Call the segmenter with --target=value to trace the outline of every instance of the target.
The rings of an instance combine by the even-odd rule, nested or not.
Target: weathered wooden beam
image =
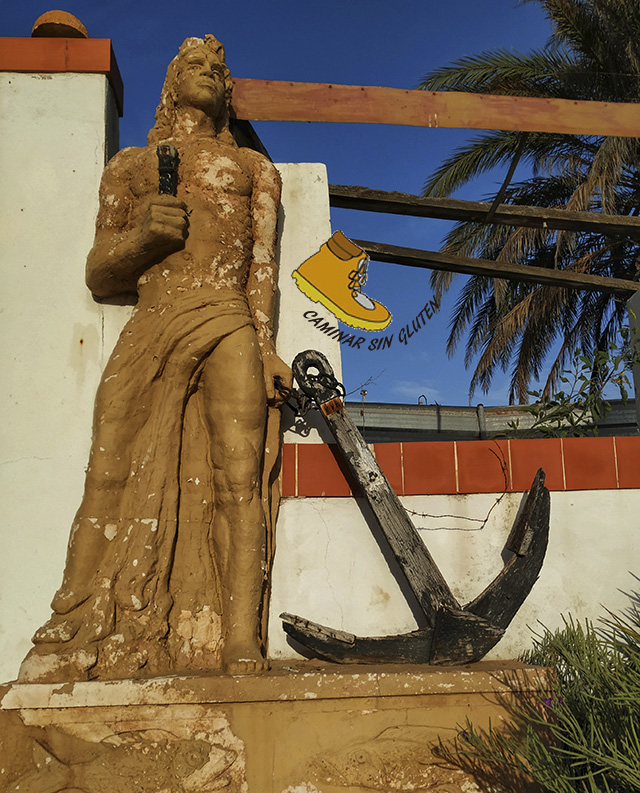
[[[400,264],[427,269],[433,269],[505,279],[513,279],[567,288],[588,290],[614,294],[628,295],[640,289],[640,282],[598,276],[573,272],[565,270],[555,270],[453,255],[446,253],[421,250],[359,240],[352,241],[369,254],[370,258],[376,261]]]
[[[249,120],[303,121],[390,124],[429,127],[496,129],[573,134],[636,137],[640,136],[640,104],[474,94],[459,92],[433,92],[372,86],[360,86],[249,79],[235,79],[232,108],[238,118]]]
[[[488,203],[449,198],[424,197],[397,192],[389,192],[357,186],[329,185],[330,205],[335,207],[458,221],[486,222],[492,205]],[[640,218],[585,212],[568,211],[563,209],[508,205],[500,204],[495,211],[489,222],[504,225],[574,231],[586,231],[611,235],[622,235],[640,238]]]

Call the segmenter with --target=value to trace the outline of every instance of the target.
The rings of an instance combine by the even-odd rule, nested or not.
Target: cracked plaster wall
[[[270,616],[269,655],[276,658],[298,657],[282,630],[278,615],[286,611],[336,629],[367,636],[409,632],[418,627],[410,608],[373,535],[357,500],[345,498],[285,498],[280,508]],[[630,604],[623,592],[638,591],[637,538],[640,490],[552,492],[549,546],[540,577],[503,637],[486,659],[514,659],[531,646],[532,630],[540,630],[540,623],[552,629],[562,626],[562,614],[596,621],[605,615],[603,605],[612,610],[625,608]],[[413,521],[456,596],[463,604],[477,597],[503,567],[502,550],[518,510],[522,493],[507,493],[495,507],[484,527],[472,520],[483,519],[501,494],[402,497],[405,508],[443,518],[413,516]]]

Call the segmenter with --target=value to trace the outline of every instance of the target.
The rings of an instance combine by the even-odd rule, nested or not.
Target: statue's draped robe
[[[168,296],[149,305],[139,304],[120,337],[105,370],[96,398],[93,439],[83,501],[73,525],[67,565],[75,554],[85,555],[90,546],[101,549],[95,569],[83,583],[88,596],[66,614],[54,614],[50,626],[68,625],[66,641],[38,641],[25,662],[25,671],[41,679],[55,679],[61,665],[84,668],[88,677],[125,677],[143,668],[149,674],[211,669],[219,666],[221,593],[211,535],[214,511],[213,467],[202,417],[198,381],[204,362],[222,339],[253,321],[244,295],[204,286],[182,294],[174,304]],[[261,496],[267,525],[266,569],[270,567],[273,548],[273,517],[278,506],[276,465],[279,451],[279,410],[268,410]],[[66,578],[57,601],[78,599]]]

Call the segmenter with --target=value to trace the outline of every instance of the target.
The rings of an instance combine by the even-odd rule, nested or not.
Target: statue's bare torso
[[[151,304],[158,298],[166,300],[202,286],[233,291],[247,297],[248,280],[252,262],[259,285],[266,279],[272,287],[272,274],[267,267],[261,270],[260,263],[268,264],[270,253],[261,239],[254,234],[254,225],[261,223],[251,215],[265,208],[274,216],[277,209],[278,180],[274,168],[255,152],[219,142],[216,138],[201,137],[193,140],[172,141],[178,148],[180,159],[177,197],[186,204],[188,217],[188,234],[183,248],[143,272],[137,279],[137,289],[141,304]],[[103,206],[108,211],[103,223],[112,227],[135,227],[148,201],[158,193],[158,160],[154,147],[127,149],[119,155],[120,162],[113,165],[119,183],[124,172],[128,178],[128,195],[106,194]],[[124,201],[127,218],[115,205]]]
[[[153,266],[138,279],[138,289],[141,299],[145,301],[147,284],[157,281],[173,293],[177,294],[207,285],[217,289],[228,289],[244,294],[253,248],[250,209],[252,181],[251,164],[236,150],[210,142],[195,145],[180,176],[181,183],[178,194],[188,206],[190,231],[184,250],[171,255],[163,263]],[[154,154],[144,151],[145,171],[152,171]],[[145,179],[140,188],[149,194],[153,192],[153,181]],[[157,165],[155,177],[157,183]]]

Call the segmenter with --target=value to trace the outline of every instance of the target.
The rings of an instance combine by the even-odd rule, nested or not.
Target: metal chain
[[[295,388],[288,388],[280,376],[274,377],[274,384],[276,389],[283,399],[283,402],[287,404],[294,410],[295,414],[302,417],[313,407],[312,400],[304,394],[299,391]],[[291,404],[292,399],[295,404]]]
[[[344,397],[346,392],[343,384],[338,381],[332,373],[324,372],[320,371],[317,375],[311,373],[307,369],[306,376],[309,381],[313,383],[317,383],[323,387],[328,391],[336,391],[340,397]]]
[[[286,403],[288,403],[295,411],[296,415],[302,417],[312,408],[317,408],[314,404],[314,400],[296,388],[290,388],[286,387],[281,377],[277,376],[274,379],[274,384],[276,389]],[[307,379],[322,386],[330,391],[336,391],[340,397],[344,397],[346,392],[344,385],[337,380],[332,374],[321,372],[317,375],[306,372]],[[296,405],[290,404],[292,399]]]

